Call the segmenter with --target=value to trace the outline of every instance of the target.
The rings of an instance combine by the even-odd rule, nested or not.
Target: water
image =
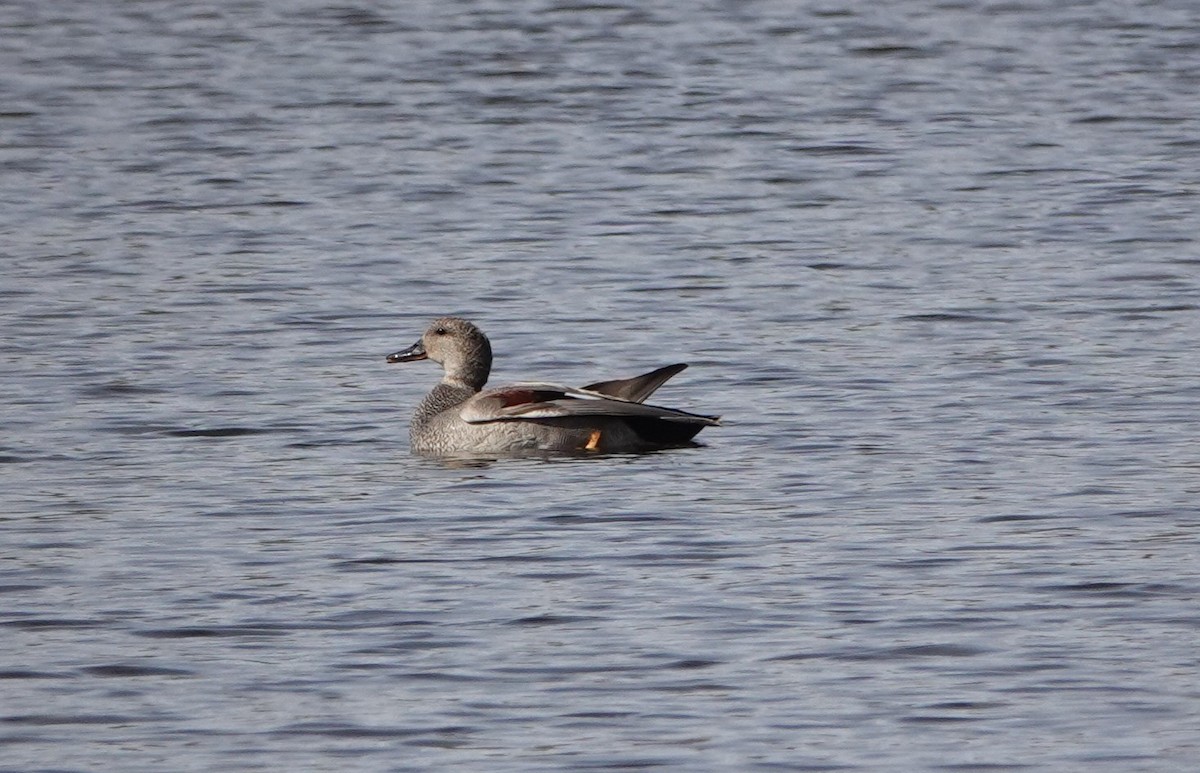
[[[597,3],[531,2],[306,4],[264,3],[27,3],[0,8],[0,192],[3,439],[0,443],[0,771],[169,770],[1186,770],[1200,754],[1200,681],[1197,677],[1200,263],[1196,240],[1200,12],[1192,2]],[[545,378],[585,384],[684,359],[693,365],[658,394],[664,404],[727,418],[699,448],[644,456],[448,465],[407,454],[407,412],[438,376],[433,365],[382,362],[440,313],[468,314],[493,337],[498,379]]]

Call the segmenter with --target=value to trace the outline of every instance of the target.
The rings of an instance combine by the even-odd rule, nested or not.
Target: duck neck
[[[458,389],[466,389],[474,393],[481,391],[489,376],[489,368],[460,368],[450,372],[446,372],[438,386],[446,386]]]
[[[493,359],[490,344],[486,338],[480,335],[477,340],[472,340],[464,346],[463,350],[443,362],[444,374],[441,384],[461,388],[466,388],[478,392],[484,387],[489,377]]]

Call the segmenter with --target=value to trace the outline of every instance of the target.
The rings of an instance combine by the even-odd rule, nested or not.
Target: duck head
[[[445,373],[442,381],[464,384],[478,391],[486,383],[492,362],[492,353],[489,340],[478,327],[466,320],[455,317],[443,317],[432,322],[418,341],[408,348],[388,355],[387,362],[395,363],[429,359],[442,365]]]

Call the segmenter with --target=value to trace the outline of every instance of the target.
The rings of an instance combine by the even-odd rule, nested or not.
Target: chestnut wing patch
[[[459,411],[460,418],[469,423],[480,423],[509,420],[521,418],[533,418],[553,401],[567,398],[566,389],[552,384],[524,383],[483,391],[468,400]]]
[[[511,387],[493,390],[492,394],[504,408],[510,408],[522,405],[560,399],[566,395],[560,391],[545,390],[532,388]]]

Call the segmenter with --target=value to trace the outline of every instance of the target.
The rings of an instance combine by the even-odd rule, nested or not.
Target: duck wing
[[[718,424],[717,417],[704,416],[674,409],[650,405],[592,390],[539,382],[518,384],[482,391],[471,398],[460,408],[460,418],[467,423],[581,417],[608,417],[654,419],[705,426]],[[669,374],[659,380],[660,384],[674,374]]]
[[[621,379],[599,382],[585,386],[583,390],[593,392],[634,402],[641,403],[668,380],[688,367],[685,362],[666,366],[641,375],[626,379]]]

